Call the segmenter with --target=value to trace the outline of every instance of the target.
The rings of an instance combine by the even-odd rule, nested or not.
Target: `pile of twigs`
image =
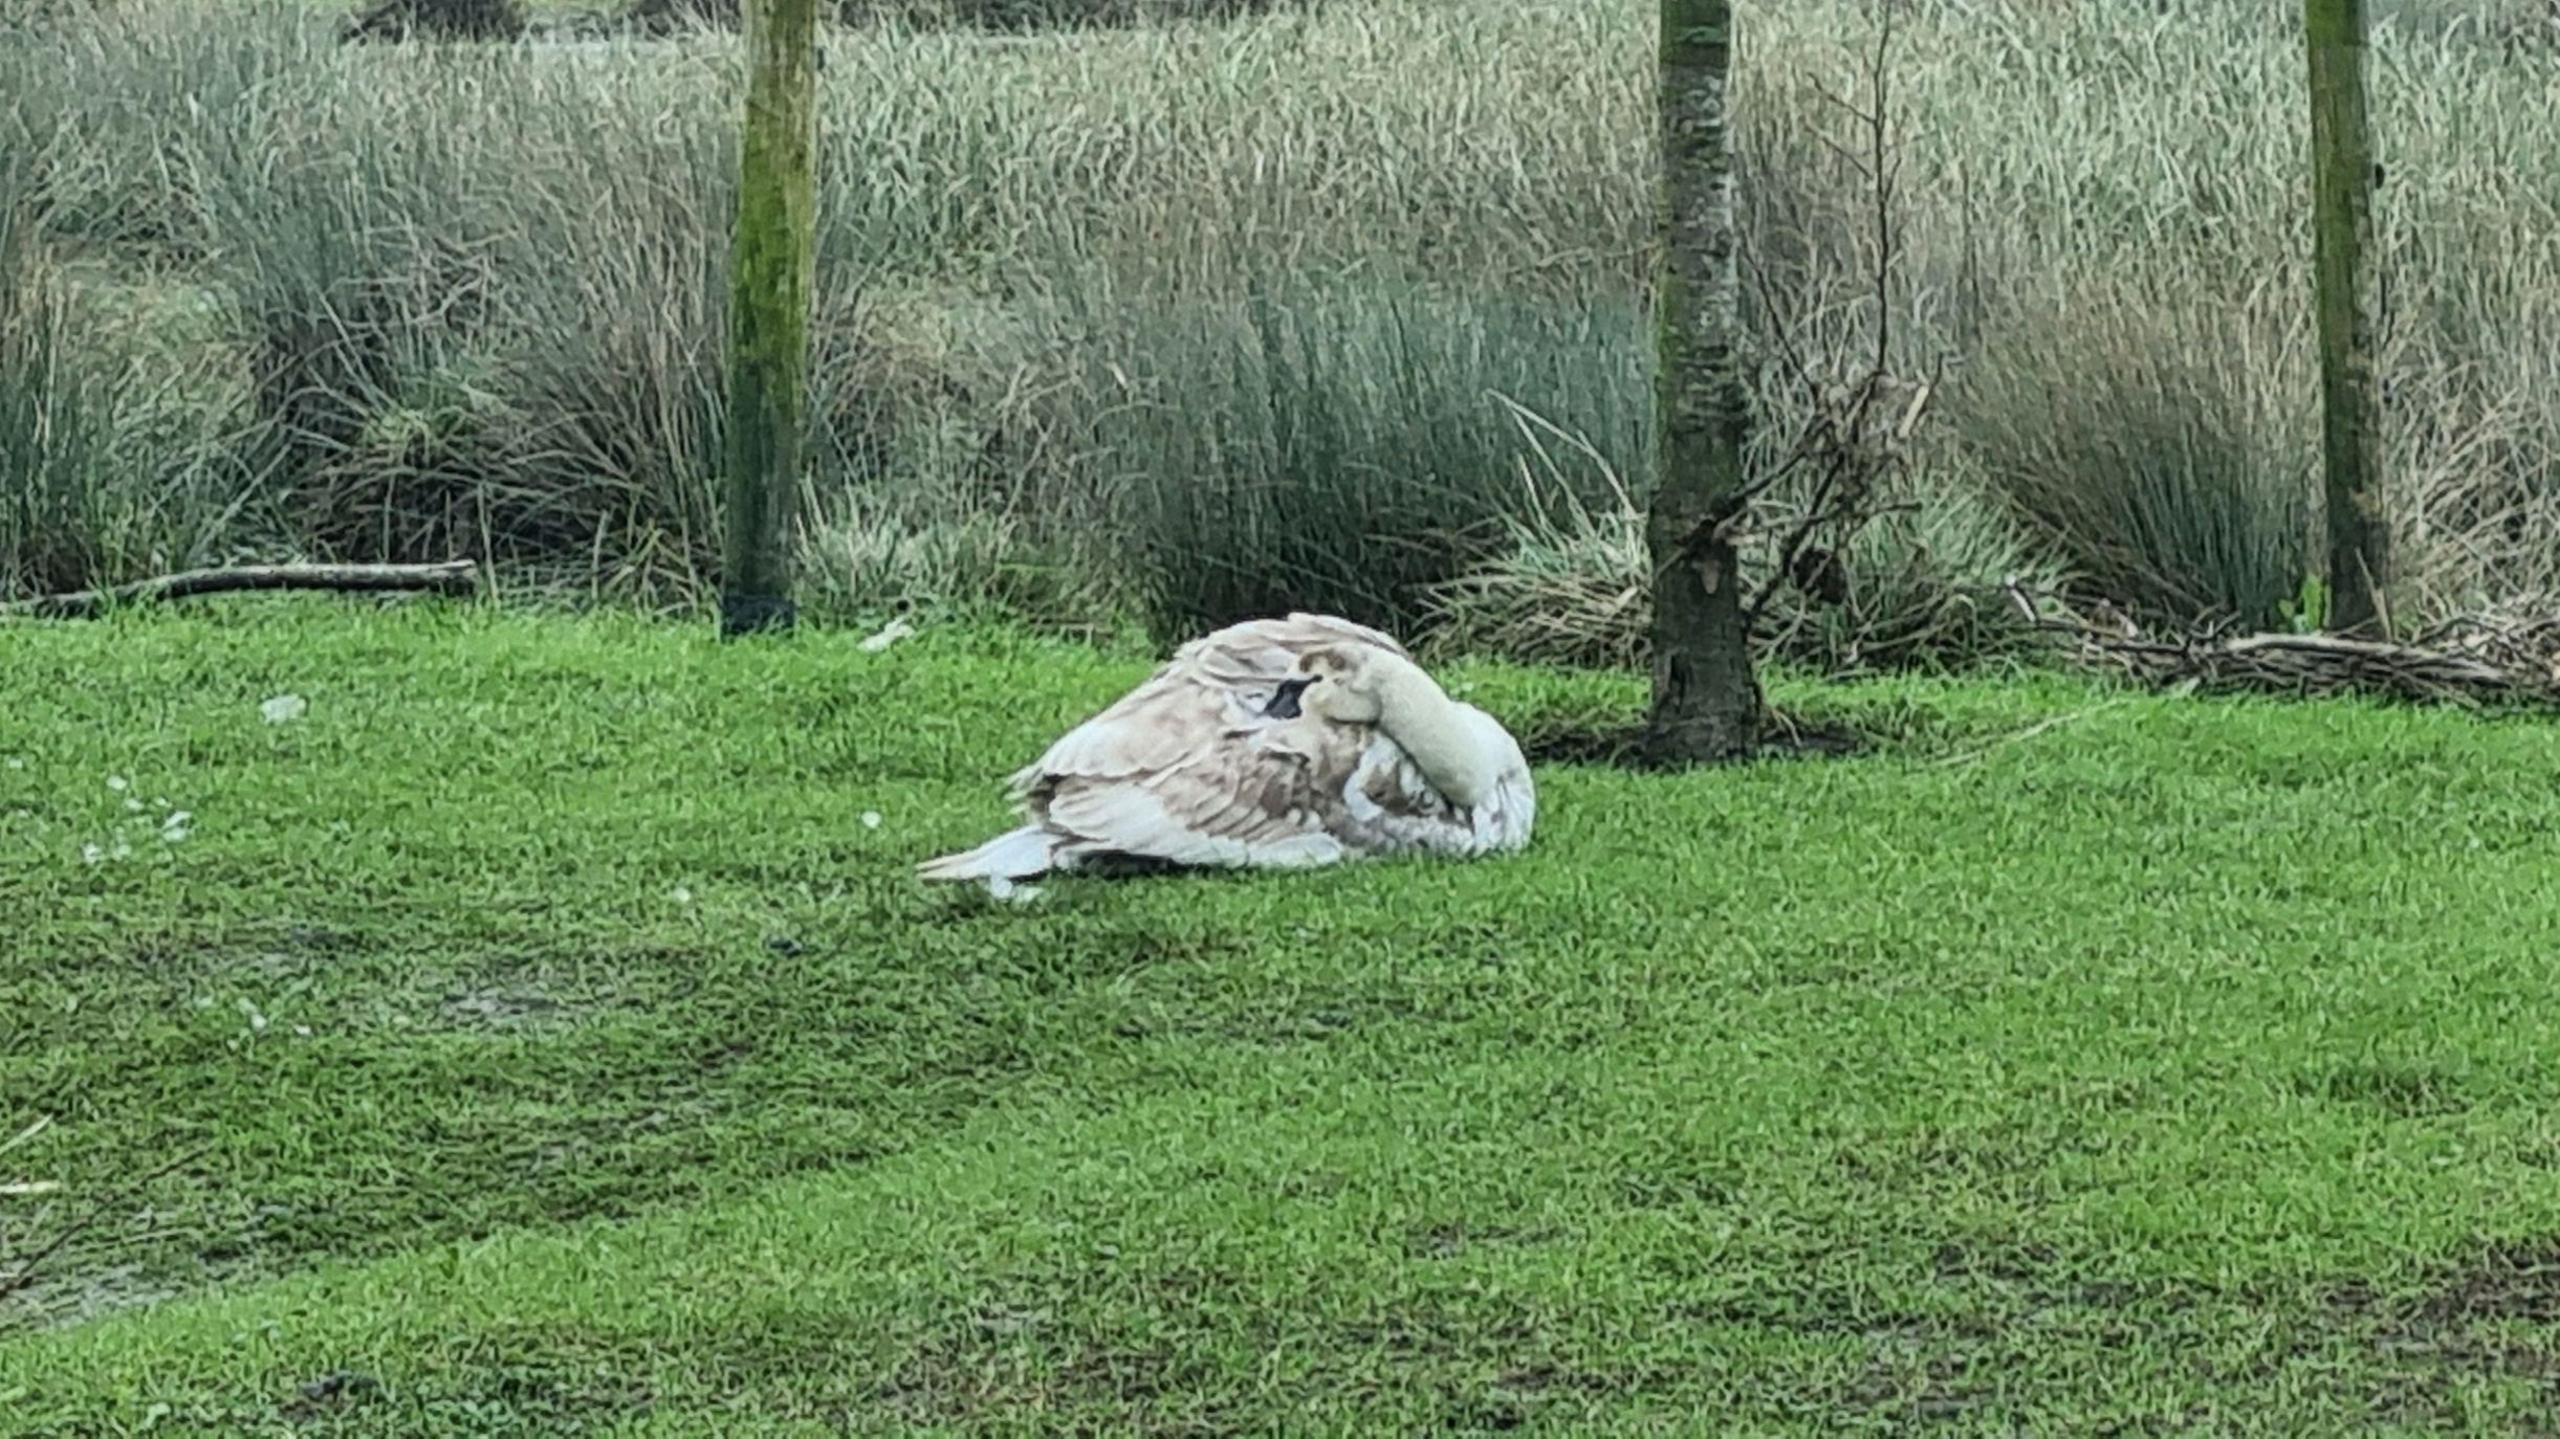
[[[2170,636],[2149,634],[2113,607],[2097,606],[2094,614],[2079,614],[2063,598],[2011,583],[2008,595],[2030,627],[2063,640],[2085,664],[2116,670],[2150,686],[2191,685],[2197,689],[2304,695],[2358,693],[2474,707],[2527,705],[2560,708],[2560,616],[2529,619],[2472,618],[2436,627],[2408,642],[2385,642],[2309,633],[2201,634]]]

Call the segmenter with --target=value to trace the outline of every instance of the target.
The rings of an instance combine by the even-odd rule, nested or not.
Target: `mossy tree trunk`
[[[743,125],[737,217],[733,239],[726,463],[725,548],[720,627],[725,636],[791,626],[796,613],[791,596],[792,519],[804,454],[809,309],[814,280],[816,0],[749,0],[744,31],[751,70]]]
[[[2375,171],[2366,100],[2366,22],[2363,0],[2305,0],[2314,190],[2316,304],[2321,358],[2327,556],[2331,627],[2340,632],[2375,631],[2382,620],[2379,596],[2389,576],[2390,535],[2381,495],[2380,432],[2370,274],[2371,194]]]
[[[1739,268],[1729,105],[1733,25],[1731,0],[1661,0],[1657,98],[1665,191],[1660,214],[1665,260],[1657,288],[1657,475],[1646,528],[1652,575],[1652,700],[1644,747],[1650,760],[1671,764],[1736,757],[1757,746],[1764,703],[1753,666],[1734,529],[1745,506],[1744,449],[1751,421],[1739,347]]]

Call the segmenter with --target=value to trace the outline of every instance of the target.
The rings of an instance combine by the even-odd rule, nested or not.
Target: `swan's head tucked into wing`
[[[1377,724],[1385,715],[1387,686],[1399,677],[1393,672],[1400,666],[1410,668],[1410,662],[1366,646],[1329,645],[1306,650],[1282,692],[1290,697],[1292,707],[1339,724]]]

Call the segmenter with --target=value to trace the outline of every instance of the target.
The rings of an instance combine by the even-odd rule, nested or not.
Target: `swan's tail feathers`
[[[959,881],[986,880],[1029,881],[1048,873],[1057,862],[1053,847],[1061,837],[1037,825],[1025,825],[988,841],[973,849],[925,861],[916,868],[919,878],[929,881]]]

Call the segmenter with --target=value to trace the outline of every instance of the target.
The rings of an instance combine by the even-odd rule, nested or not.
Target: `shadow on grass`
[[[1640,723],[1568,723],[1532,729],[1521,738],[1524,755],[1534,764],[1592,765],[1646,772],[1670,772],[1686,766],[1658,763],[1643,752],[1644,726]],[[1841,758],[1866,753],[1872,746],[1872,738],[1846,723],[1773,710],[1759,743],[1745,759]]]

